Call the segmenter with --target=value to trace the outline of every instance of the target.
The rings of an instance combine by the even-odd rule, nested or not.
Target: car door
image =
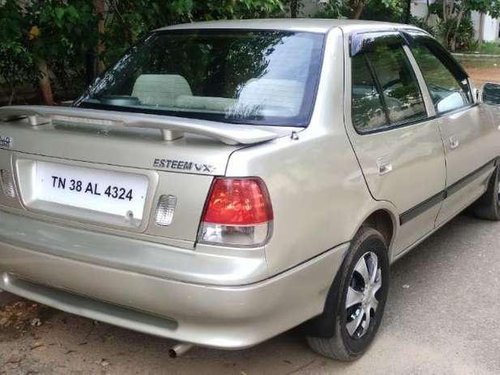
[[[443,140],[447,170],[445,199],[437,219],[437,225],[444,223],[462,210],[475,200],[484,192],[488,178],[493,170],[497,151],[496,143],[498,130],[492,120],[490,113],[481,105],[476,103],[467,74],[448,52],[436,41],[423,33],[410,33],[410,48],[420,69],[430,96],[432,100],[438,126]]]
[[[443,146],[438,127],[430,117],[428,111],[433,104],[422,94],[415,70],[415,63],[401,34],[397,32],[370,32],[351,35],[346,80],[350,95],[346,101],[346,123],[347,131],[372,196],[378,200],[390,201],[397,209],[400,215],[400,228],[393,247],[396,254],[404,250],[434,229],[434,225],[442,200],[442,194],[445,187],[445,166]]]

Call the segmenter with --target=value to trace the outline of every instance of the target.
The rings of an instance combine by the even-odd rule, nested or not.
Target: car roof
[[[158,31],[169,30],[224,29],[264,29],[308,32],[325,33],[334,28],[341,28],[346,32],[350,32],[369,29],[375,31],[380,30],[403,29],[419,29],[410,25],[383,22],[340,19],[322,19],[300,18],[280,18],[275,19],[255,19],[235,20],[213,21],[188,23],[164,27],[156,30]]]

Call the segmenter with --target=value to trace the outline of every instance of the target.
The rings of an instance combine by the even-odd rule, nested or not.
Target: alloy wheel
[[[346,328],[349,335],[354,339],[358,339],[364,336],[368,331],[378,309],[379,301],[377,294],[382,289],[382,274],[377,255],[373,252],[366,252],[358,261],[352,272],[347,292],[345,307],[347,319]]]

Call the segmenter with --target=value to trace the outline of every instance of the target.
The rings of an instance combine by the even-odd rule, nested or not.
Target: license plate
[[[34,191],[35,199],[42,201],[101,212],[126,217],[130,219],[142,220],[148,185],[148,180],[146,176],[142,175],[66,165],[44,162],[37,162]]]

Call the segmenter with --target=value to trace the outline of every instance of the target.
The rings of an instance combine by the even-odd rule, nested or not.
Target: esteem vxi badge
[[[6,136],[0,135],[0,148],[8,148],[10,149],[13,145],[13,140],[10,136]]]
[[[181,171],[191,171],[201,173],[212,173],[215,171],[215,167],[209,164],[197,163],[190,161],[179,160],[165,159],[160,159],[158,158],[153,160],[153,167],[159,169],[167,169]]]

